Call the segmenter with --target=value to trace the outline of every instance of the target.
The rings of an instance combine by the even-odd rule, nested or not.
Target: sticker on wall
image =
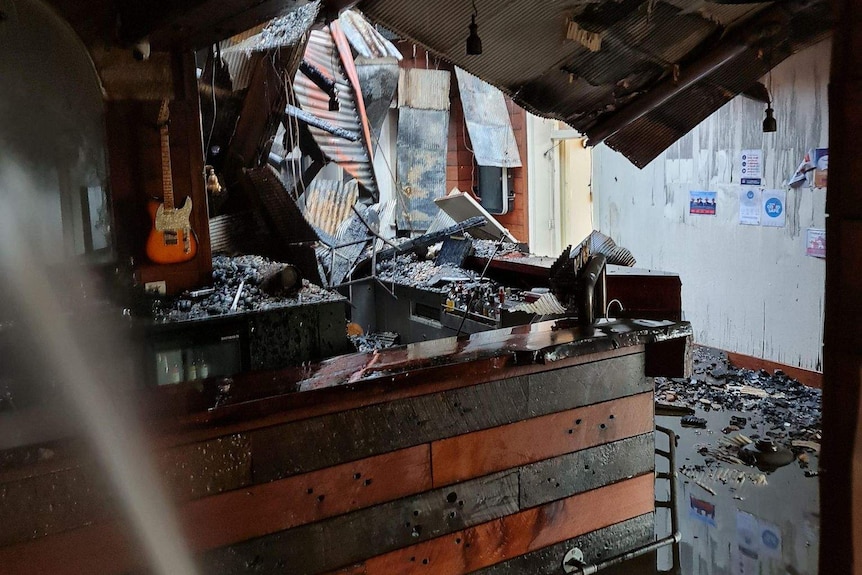
[[[702,500],[690,495],[690,506],[689,515],[693,518],[708,524],[713,527],[716,527],[715,511],[716,513],[715,505],[709,501]]]
[[[754,188],[741,188],[739,195],[740,206],[739,219],[740,224],[747,225],[760,225],[761,217],[761,190]]]
[[[808,228],[806,236],[806,255],[811,257],[824,258],[826,257],[826,230],[817,228]]]
[[[784,227],[786,222],[786,190],[764,190],[762,194],[762,204],[761,225],[772,227]]]
[[[710,191],[690,191],[690,214],[712,215],[716,215],[716,205],[717,193]]]
[[[758,149],[741,150],[740,161],[740,183],[743,185],[751,185],[758,186],[762,184],[762,150]]]

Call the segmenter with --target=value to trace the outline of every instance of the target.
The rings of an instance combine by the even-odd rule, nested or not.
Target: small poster
[[[713,527],[717,526],[715,517],[716,509],[714,504],[707,501],[696,498],[690,495],[690,504],[689,515],[693,518],[708,524]]]
[[[826,229],[808,228],[806,238],[806,255],[811,257],[824,258],[826,257]]]
[[[740,183],[743,185],[750,185],[757,186],[762,185],[762,150],[758,149],[751,149],[747,150],[742,150],[740,158]]]
[[[814,169],[813,185],[818,188],[827,187],[828,163],[828,148],[816,148],[813,152],[813,156],[811,159]]]
[[[761,215],[761,190],[753,188],[742,188],[740,191],[740,204],[739,223],[745,225],[760,225]]]
[[[717,193],[710,191],[690,191],[690,214],[712,215],[716,215],[716,203]]]
[[[786,222],[786,190],[764,190],[762,193],[762,204],[761,225],[769,227],[784,227]]]

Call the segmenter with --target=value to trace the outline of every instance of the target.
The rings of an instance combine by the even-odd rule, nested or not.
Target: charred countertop
[[[269,372],[249,373],[151,390],[151,409],[159,428],[185,429],[228,425],[268,417],[301,417],[353,402],[363,405],[454,386],[460,386],[555,369],[573,364],[642,351],[651,347],[663,350],[654,354],[667,365],[668,373],[646,373],[650,375],[676,375],[683,367],[692,331],[689,322],[628,319],[616,320],[610,319],[585,328],[570,320],[556,320],[401,346],[376,352],[351,354],[332,358],[315,365],[307,365]],[[670,354],[663,348],[673,348]]]

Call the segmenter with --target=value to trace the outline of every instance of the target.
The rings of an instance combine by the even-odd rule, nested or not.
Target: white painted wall
[[[764,134],[761,129],[765,106],[740,96],[715,113],[641,171],[603,144],[594,150],[594,205],[596,226],[633,252],[640,267],[679,272],[683,283],[683,308],[699,343],[808,369],[821,371],[825,261],[804,255],[806,228],[825,228],[825,189],[798,188],[787,192],[787,226],[781,229],[738,225],[738,157],[742,149],[763,148],[765,188],[782,188],[808,148],[828,146],[827,90],[831,44],[827,41],[789,58],[772,72],[771,82],[778,133]],[[717,216],[688,215],[688,194],[690,190],[718,191]]]
[[[544,119],[527,113],[527,159],[528,165],[530,249],[532,253],[545,256],[557,256],[565,246],[577,244],[593,230],[593,213],[591,193],[592,152],[583,146],[583,136],[555,120]]]

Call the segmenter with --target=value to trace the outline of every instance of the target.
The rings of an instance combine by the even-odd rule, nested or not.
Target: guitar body
[[[197,252],[197,240],[191,227],[190,218],[192,207],[192,199],[187,197],[182,207],[175,208],[174,201],[170,155],[168,126],[169,104],[167,100],[163,100],[160,108],[158,121],[159,125],[162,166],[163,204],[153,200],[149,205],[149,212],[153,224],[146,245],[146,254],[152,262],[159,264],[175,264],[185,262],[194,258]]]
[[[150,216],[153,224],[146,243],[146,253],[149,259],[155,263],[162,264],[172,264],[185,262],[194,258],[197,252],[197,240],[191,228],[190,221],[190,215],[192,208],[191,198],[186,198],[184,205],[179,209],[167,210],[164,205],[156,201],[151,201],[149,205]]]

